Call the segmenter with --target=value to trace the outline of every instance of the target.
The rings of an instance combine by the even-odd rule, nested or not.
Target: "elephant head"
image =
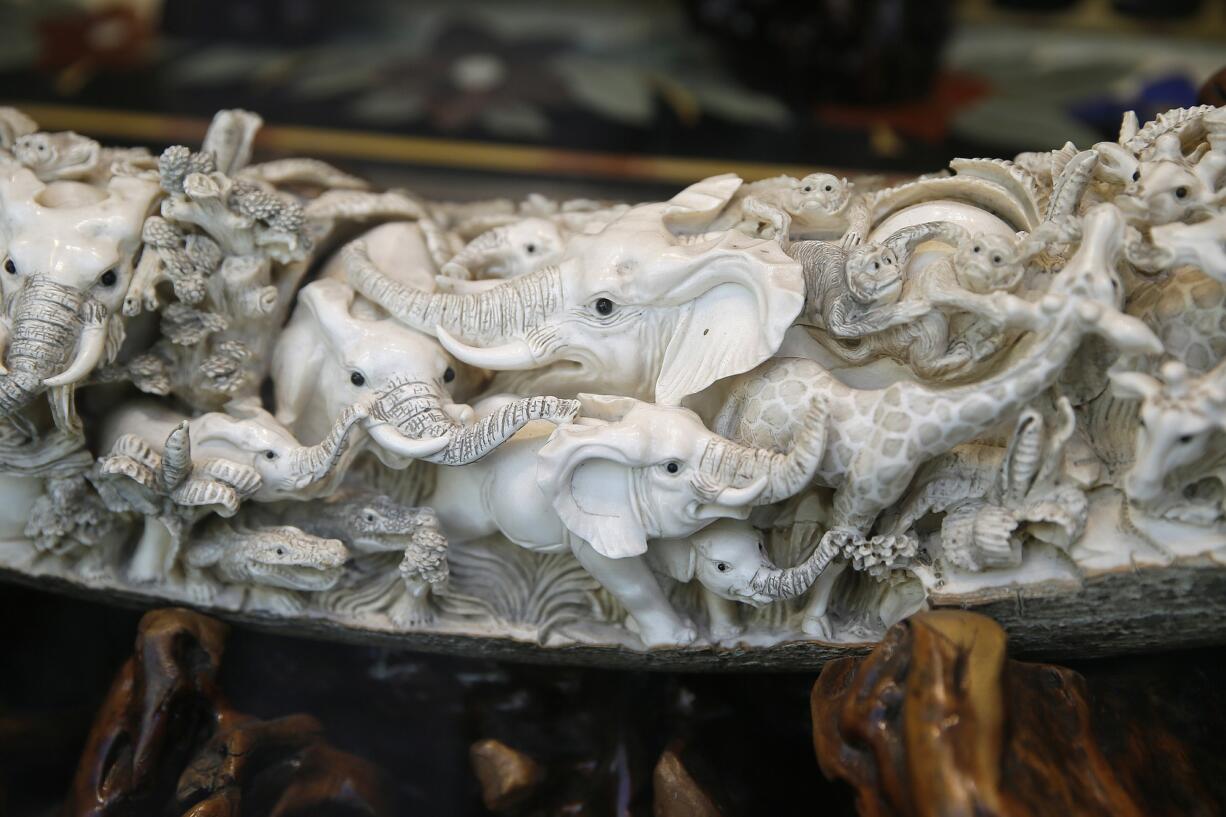
[[[745,518],[753,506],[779,502],[809,485],[823,455],[824,424],[806,422],[797,433],[792,450],[786,453],[737,444],[708,430],[696,414],[684,408],[653,405],[630,398],[580,395],[583,417],[579,424],[560,426],[537,452],[537,483],[566,527],[604,557],[625,558],[646,553],[649,539],[687,536],[719,518]]]
[[[160,191],[156,182],[128,176],[113,176],[105,187],[65,180],[43,182],[26,168],[11,162],[0,167],[0,288],[6,308],[0,323],[0,342],[5,370],[0,375],[0,418],[19,412],[46,388],[58,389],[52,403],[57,424],[64,428],[75,424],[70,387],[86,378],[105,356],[116,354],[123,330],[116,315],[123,302],[140,245],[141,228]]]
[[[377,455],[388,467],[402,468],[415,458],[454,466],[480,459],[532,420],[568,421],[578,409],[574,402],[535,397],[511,402],[475,424],[472,408],[455,402],[451,389],[472,375],[446,354],[437,341],[378,313],[369,303],[358,300],[353,289],[338,281],[321,279],[300,290],[298,307],[274,351],[273,372],[278,418],[305,439],[319,439],[342,407],[363,399],[372,403],[374,419],[367,427]]]
[[[463,250],[444,265],[441,271],[444,276],[463,279],[486,278],[513,278],[558,262],[562,257],[563,239],[558,226],[552,221],[542,218],[526,218],[484,232],[468,243]]]
[[[340,475],[341,459],[348,445],[348,438],[355,425],[369,419],[369,409],[362,403],[352,404],[340,412],[327,435],[316,445],[304,445],[283,425],[263,409],[232,404],[227,407],[239,416],[222,412],[206,413],[187,422],[186,438],[177,446],[167,445],[163,457],[163,470],[174,464],[166,457],[174,450],[179,469],[186,469],[188,479],[197,462],[219,459],[257,475],[256,488],[250,495],[256,502],[306,498],[325,492],[324,488]]]
[[[538,370],[528,377],[534,390],[570,394],[586,389],[633,395],[672,406],[721,378],[746,371],[774,354],[805,300],[802,270],[776,243],[731,232],[714,235],[677,237],[668,228],[664,217],[675,219],[678,207],[722,207],[736,189],[717,176],[710,195],[703,194],[703,182],[683,192],[672,202],[636,206],[595,233],[571,236],[560,261],[476,294],[432,293],[411,289],[383,275],[359,249],[350,250],[348,272],[354,286],[405,324],[438,337],[446,349],[462,361],[493,370]]]
[[[778,601],[798,596],[807,591],[831,559],[826,551],[818,549],[802,564],[788,568],[780,568],[768,557],[762,533],[747,522],[734,519],[721,519],[684,539],[652,544],[652,566],[665,568],[664,572],[679,581],[687,582],[696,579],[708,590],[722,598],[758,607]]]

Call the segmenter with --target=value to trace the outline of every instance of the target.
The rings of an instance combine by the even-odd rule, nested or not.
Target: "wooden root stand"
[[[1221,700],[1165,699],[1161,685],[1107,683],[1098,688],[1072,669],[1007,659],[1005,632],[992,620],[971,612],[937,611],[917,615],[895,626],[870,655],[829,662],[812,688],[813,779],[797,788],[854,790],[854,812],[865,817],[981,817],[1211,815],[1222,813],[1223,798],[1218,729]],[[396,814],[385,785],[396,769],[384,769],[330,745],[317,718],[302,713],[266,720],[237,712],[228,704],[218,681],[228,627],[190,610],[166,609],[147,613],[141,621],[134,653],[117,675],[89,734],[63,814],[67,817],[174,815],[197,817]],[[470,760],[486,810],[507,815],[614,814],[616,805],[592,791],[576,797],[576,768],[532,756],[502,740],[487,737],[470,745]],[[650,811],[657,817],[710,817],[746,813],[723,798],[714,748],[678,738],[667,745],[650,774]],[[815,813],[852,813],[835,801]]]

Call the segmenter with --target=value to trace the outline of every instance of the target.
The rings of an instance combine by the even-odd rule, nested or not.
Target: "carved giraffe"
[[[1226,285],[1195,269],[1186,268],[1163,279],[1141,285],[1130,298],[1126,312],[1147,324],[1163,343],[1166,355],[1182,363],[1194,374],[1204,373],[1226,357]]]
[[[1123,218],[1108,204],[1087,215],[1083,244],[1036,309],[1036,324],[1048,327],[1006,369],[980,382],[956,388],[932,388],[913,381],[900,381],[882,389],[858,389],[845,385],[817,363],[801,359],[773,360],[732,381],[731,390],[711,427],[738,440],[747,437],[772,445],[796,418],[790,406],[809,404],[796,398],[796,388],[825,396],[829,409],[827,447],[815,477],[816,483],[835,489],[831,525],[822,542],[834,541],[844,551],[867,544],[894,550],[893,540],[866,541],[879,513],[902,497],[920,465],[1012,418],[1055,383],[1087,334],[1100,334],[1125,351],[1141,354],[1161,352],[1159,340],[1138,320],[1118,312],[1120,286],[1114,272],[1123,245]],[[839,559],[823,573],[812,591],[803,626],[806,633],[830,637],[827,608],[831,591],[846,562]]]

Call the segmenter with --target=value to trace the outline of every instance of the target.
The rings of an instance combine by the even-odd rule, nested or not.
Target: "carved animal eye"
[[[607,298],[600,298],[595,301],[594,306],[595,311],[600,315],[607,316],[611,314],[614,308],[613,302]]]
[[[982,248],[978,245],[974,245],[972,248],[972,252],[975,253],[980,253]]]
[[[355,371],[351,373],[350,380],[353,385],[360,387],[364,385],[366,381],[364,376],[359,372]]]
[[[366,512],[364,515],[364,520],[369,523],[373,523],[375,520],[374,514],[370,512]]]
[[[16,275],[17,273],[17,269],[15,263],[11,258],[7,258],[4,263],[4,268],[9,274]]]
[[[104,272],[99,278],[99,282],[102,286],[109,287],[114,285],[117,281],[117,274],[113,268]]]
[[[873,269],[877,271],[880,267],[880,263],[878,262],[874,262],[873,265]]]
[[[1176,198],[1180,199],[1187,198],[1188,190],[1185,186],[1181,186],[1175,189],[1174,194]]]
[[[533,243],[529,243],[525,246],[525,250],[528,254],[532,254],[536,252],[536,245]]]
[[[720,562],[715,565],[717,570],[722,573],[727,572],[730,568],[729,564],[722,562]]]
[[[1179,437],[1178,440],[1180,444],[1186,444],[1190,443],[1193,439],[1193,435],[1189,434],[1184,434]]]
[[[1003,260],[1002,256],[998,255],[994,255],[991,261],[995,264],[1001,264]]]
[[[680,470],[680,464],[675,461],[671,461],[665,464],[665,470],[670,474],[677,474]]]
[[[1139,169],[1134,171],[1131,178],[1134,182],[1139,180],[1141,176]]]
[[[275,460],[277,457],[277,453],[272,450],[267,450],[264,454],[265,458],[269,460]]]
[[[824,190],[827,192],[831,192],[833,189],[832,185],[829,184],[825,185]]]
[[[456,374],[454,368],[448,366],[443,373],[443,382],[449,383],[455,380]]]
[[[277,556],[284,556],[284,549],[280,547],[279,547],[277,548],[276,548],[275,552]]]
[[[812,192],[813,188],[812,185],[807,185],[802,188],[804,192]]]

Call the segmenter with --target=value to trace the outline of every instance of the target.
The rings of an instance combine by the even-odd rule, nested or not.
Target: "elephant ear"
[[[731,172],[704,179],[686,188],[669,200],[662,216],[664,224],[673,233],[692,233],[705,231],[728,204],[743,183],[740,177]]]
[[[299,291],[299,303],[290,320],[279,336],[273,355],[272,368],[277,419],[288,427],[297,421],[315,393],[321,387],[318,376],[327,354],[327,342],[319,323],[313,295],[315,287],[324,282],[315,282]]]
[[[688,261],[681,270],[673,270],[675,283],[660,301],[687,304],[681,320],[666,349],[655,389],[655,402],[666,405],[678,405],[687,396],[699,392],[717,380],[748,371],[775,354],[804,303],[804,283],[801,265],[786,255],[775,242],[748,238],[739,234],[726,233],[707,245],[672,248],[669,257],[683,256]]]
[[[637,428],[609,424],[585,426],[569,425],[558,427],[538,453],[537,472],[538,485],[563,523],[572,534],[588,542],[596,552],[609,558],[624,558],[643,554],[647,549],[647,536],[642,520],[636,515],[632,492],[630,469],[643,464],[649,455],[647,435]]]

